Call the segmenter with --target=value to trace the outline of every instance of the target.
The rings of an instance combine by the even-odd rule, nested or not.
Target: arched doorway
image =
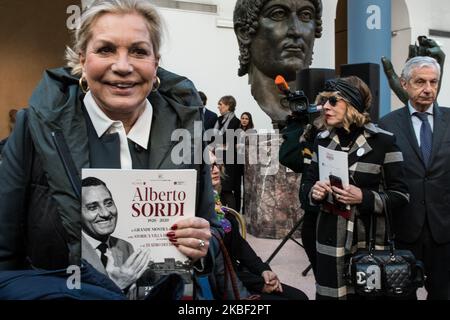
[[[337,4],[336,10],[335,31],[335,64],[336,74],[340,74],[340,66],[348,63],[348,39],[347,6],[347,0],[339,0]]]
[[[408,48],[411,43],[412,39],[411,25],[410,22],[409,11],[405,0],[392,0],[392,51],[391,60],[396,71],[400,73],[405,62],[408,56]],[[393,93],[391,96],[391,105],[393,109],[403,106],[403,104]]]

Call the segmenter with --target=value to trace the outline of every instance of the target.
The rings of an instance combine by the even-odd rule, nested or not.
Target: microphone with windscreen
[[[289,86],[283,76],[279,75],[275,77],[275,83],[279,91],[286,95],[287,95],[291,94]]]
[[[284,106],[288,106],[291,112],[299,114],[311,114],[319,112],[322,108],[322,106],[310,105],[307,97],[303,91],[299,90],[295,91],[291,91],[289,85],[282,75],[277,75],[275,79],[275,84],[278,89],[285,97],[281,99],[280,103]]]

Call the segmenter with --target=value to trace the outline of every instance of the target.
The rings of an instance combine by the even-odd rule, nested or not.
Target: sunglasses
[[[319,106],[320,105],[324,106],[327,102],[333,107],[335,107],[340,100],[344,100],[343,98],[336,96],[330,96],[328,97],[320,96],[319,102]]]
[[[215,167],[216,168],[220,170],[221,170],[221,167],[222,165],[215,162],[213,163],[211,163],[211,171],[214,171]]]

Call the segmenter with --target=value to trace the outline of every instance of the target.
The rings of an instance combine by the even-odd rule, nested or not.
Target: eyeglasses
[[[346,100],[340,97],[336,96],[332,95],[334,96],[324,97],[326,96],[320,96],[318,104],[324,106],[327,102],[333,107],[335,107],[340,100]]]

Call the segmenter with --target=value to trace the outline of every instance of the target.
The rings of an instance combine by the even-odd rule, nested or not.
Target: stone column
[[[391,55],[391,0],[348,0],[348,64],[369,63],[376,63],[380,65],[380,70],[383,70],[381,63],[381,57],[384,56],[390,59]],[[391,111],[391,92],[387,78],[382,74],[380,77],[380,118]]]

